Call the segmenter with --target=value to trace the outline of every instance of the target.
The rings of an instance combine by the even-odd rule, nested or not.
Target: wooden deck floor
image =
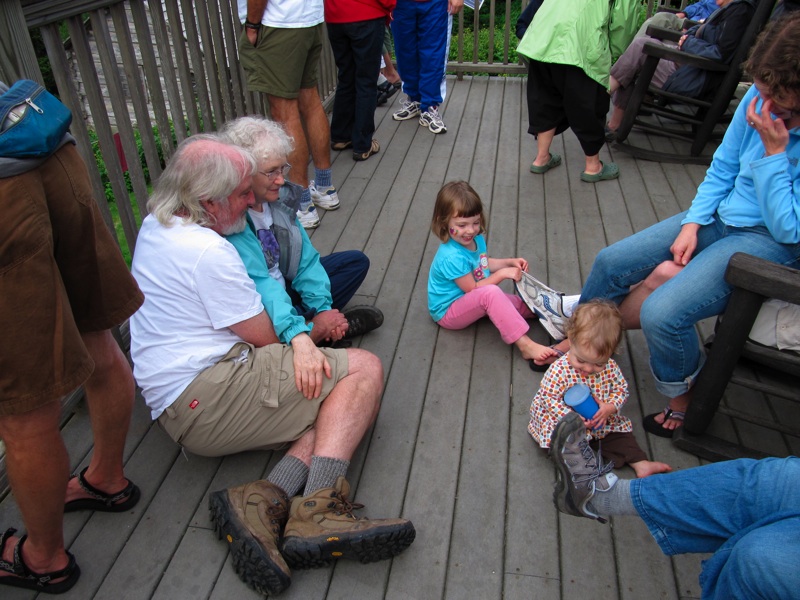
[[[535,141],[528,135],[524,80],[511,78],[451,79],[443,115],[449,131],[437,137],[412,122],[396,123],[390,117],[399,100],[376,111],[381,154],[363,163],[354,163],[347,152],[335,157],[334,178],[340,189],[342,209],[326,214],[312,241],[321,253],[354,248],[366,251],[373,265],[356,301],[378,305],[387,316],[383,328],[361,339],[360,346],[378,354],[384,363],[386,384],[380,416],[351,463],[349,479],[368,516],[406,516],[414,521],[418,537],[411,548],[396,559],[367,566],[344,562],[332,568],[295,573],[285,599],[566,599],[579,598],[610,599],[699,598],[700,556],[664,557],[638,518],[619,518],[606,525],[558,514],[551,501],[554,467],[526,433],[528,406],[540,379],[486,321],[459,332],[439,330],[425,309],[427,272],[438,243],[427,229],[436,192],[446,180],[468,179],[489,206],[489,249],[493,256],[526,256],[532,273],[560,289],[579,291],[598,249],[688,207],[705,168],[644,162],[603,149],[601,159],[618,161],[622,174],[618,181],[591,185],[579,181],[583,155],[572,132],[556,138],[553,150],[565,157],[564,165],[542,177],[528,173]],[[79,584],[64,598],[141,599],[257,598],[233,573],[226,543],[216,540],[207,515],[207,493],[262,477],[279,457],[267,452],[252,452],[217,460],[185,454],[151,421],[142,401],[138,399],[126,451],[127,475],[142,488],[143,498],[132,512],[120,515],[72,513],[65,516],[65,536],[83,571]],[[641,430],[641,415],[663,407],[647,365],[647,350],[640,332],[629,332],[617,359],[631,384],[631,398],[624,412],[634,420],[636,436],[652,457],[680,469],[698,465],[700,460]],[[84,464],[91,449],[90,426],[82,404],[64,429],[74,467]],[[798,453],[797,440],[763,436],[769,449],[778,454]],[[0,504],[0,525],[22,523],[12,497]],[[3,589],[5,600],[30,598],[33,594]],[[531,329],[538,341],[546,341],[546,333],[537,324]],[[732,427],[724,421],[713,426],[721,431]],[[748,430],[743,435],[758,438],[762,432]],[[653,138],[654,145],[671,143]]]

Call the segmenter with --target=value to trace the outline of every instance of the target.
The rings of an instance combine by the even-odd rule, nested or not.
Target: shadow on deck
[[[451,80],[443,112],[448,134],[435,136],[414,121],[398,123],[390,118],[401,96],[375,113],[382,152],[364,163],[353,162],[348,151],[334,156],[334,181],[338,184],[343,208],[325,215],[312,240],[321,253],[360,248],[371,258],[372,268],[354,303],[375,303],[387,315],[384,326],[361,340],[360,346],[379,355],[385,367],[386,387],[379,419],[353,458],[349,475],[356,498],[371,516],[404,516],[414,521],[419,536],[411,548],[393,561],[364,565],[343,562],[332,568],[296,573],[285,599],[550,599],[590,597],[600,599],[699,598],[700,556],[663,557],[640,519],[619,517],[607,525],[557,514],[551,501],[554,467],[526,432],[528,407],[540,379],[486,321],[462,331],[439,330],[428,316],[426,300],[427,271],[438,244],[428,230],[435,195],[445,180],[468,179],[489,207],[489,246],[492,256],[526,256],[532,273],[559,289],[578,291],[597,252],[606,245],[687,208],[706,168],[645,162],[604,149],[601,158],[619,162],[620,180],[593,185],[579,181],[584,157],[572,132],[557,137],[553,149],[564,157],[564,165],[541,177],[527,172],[536,142],[528,135],[524,79],[480,77]],[[280,457],[270,452],[251,452],[216,460],[183,454],[150,419],[142,400],[138,399],[126,451],[126,474],[141,487],[143,496],[135,510],[121,515],[72,513],[65,516],[65,539],[83,569],[81,581],[65,598],[141,599],[256,598],[233,572],[226,544],[216,539],[207,514],[207,492],[261,478]],[[633,419],[637,438],[650,455],[679,469],[698,465],[700,460],[641,430],[641,415],[661,409],[664,400],[655,392],[642,332],[631,331],[617,357],[632,389],[625,413]],[[713,427],[718,435],[737,435],[776,454],[798,453],[799,440],[739,427],[719,416]],[[87,462],[92,443],[88,418],[82,403],[64,429],[74,468]],[[22,524],[12,497],[0,504],[2,527]],[[31,598],[32,594],[4,588],[4,599]],[[732,390],[728,400],[743,403],[751,392]],[[670,147],[670,140],[642,138],[636,142]],[[548,337],[537,323],[531,333],[543,343]]]

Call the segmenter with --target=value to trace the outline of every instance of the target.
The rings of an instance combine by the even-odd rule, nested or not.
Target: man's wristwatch
[[[247,29],[251,29],[257,31],[259,31],[262,26],[263,25],[259,22],[260,23],[255,23],[245,19],[244,26]]]

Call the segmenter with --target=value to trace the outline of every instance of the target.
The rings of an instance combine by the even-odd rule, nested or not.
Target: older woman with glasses
[[[320,257],[302,226],[295,219],[303,188],[286,180],[290,169],[287,159],[292,150],[292,141],[280,125],[262,117],[244,117],[226,124],[222,135],[229,141],[249,151],[259,165],[251,183],[256,205],[248,210],[247,225],[242,232],[227,236],[239,253],[263,300],[264,305],[281,342],[288,344],[293,337],[301,333],[308,333],[317,345],[328,344],[363,334],[382,325],[383,316],[380,310],[372,306],[358,306],[343,310],[365,278],[369,268],[369,260],[362,251],[351,250]]]
[[[594,298],[607,298],[621,304],[623,316],[628,315],[626,327],[634,329],[639,321],[650,351],[650,363],[657,389],[671,400],[665,411],[645,417],[645,430],[667,438],[680,426],[691,397],[691,387],[705,359],[694,327],[697,321],[723,313],[733,289],[723,278],[730,256],[739,251],[794,268],[800,266],[800,63],[800,14],[794,13],[772,22],[758,39],[744,68],[756,81],[741,102],[688,211],[661,222],[603,249],[598,255],[581,294],[581,303]],[[556,347],[564,352],[566,342]]]

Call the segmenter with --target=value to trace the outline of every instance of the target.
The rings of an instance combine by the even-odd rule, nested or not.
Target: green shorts
[[[320,58],[323,38],[323,23],[308,28],[278,28],[261,26],[255,47],[251,44],[244,29],[239,40],[239,58],[247,77],[247,86],[250,91],[261,92],[277,97],[291,99],[298,97],[300,89],[314,88],[317,84]]]
[[[266,450],[283,448],[298,439],[314,425],[322,402],[331,392],[336,384],[348,374],[348,351],[321,348],[331,367],[332,375],[330,379],[323,375],[323,388],[319,398],[309,400],[304,397],[295,384],[292,347],[280,344],[272,344],[260,348],[244,343],[238,343],[215,365],[201,372],[178,398],[157,419],[171,438],[193,453],[204,456],[222,456],[249,450]]]

